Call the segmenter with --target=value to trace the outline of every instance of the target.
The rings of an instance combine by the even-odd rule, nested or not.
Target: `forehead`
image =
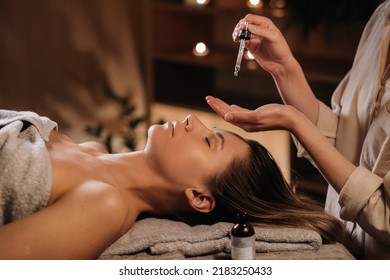
[[[233,152],[235,151],[242,155],[244,155],[249,152],[249,146],[245,139],[239,135],[235,133],[225,130],[218,128],[214,128],[215,133],[220,135],[223,139],[224,144],[224,148],[230,151],[232,150]]]

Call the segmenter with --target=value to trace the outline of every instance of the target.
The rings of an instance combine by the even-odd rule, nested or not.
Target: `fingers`
[[[245,108],[242,107],[234,104],[230,106],[235,110],[238,111],[242,110],[240,111],[249,111],[249,109]]]
[[[257,120],[255,111],[244,108],[237,105],[229,105],[221,99],[212,97],[213,96],[207,96],[206,99],[207,102],[212,109],[226,121],[248,132],[254,132],[263,130],[263,124]]]
[[[206,99],[207,102],[210,107],[219,115],[224,118],[225,115],[230,112],[234,111],[234,109],[222,100],[218,98],[215,98],[211,96],[207,96]]]
[[[226,121],[248,132],[260,131],[261,127],[254,123],[253,111],[236,105],[229,105],[219,98],[215,98],[211,96],[207,96],[206,99],[207,102],[212,109]]]
[[[237,42],[238,40],[239,42],[239,31],[245,29],[245,22],[249,22],[248,27],[248,29],[254,37],[263,37],[269,39],[271,39],[273,34],[277,31],[278,31],[278,29],[270,19],[265,17],[256,15],[248,14],[242,19],[238,22],[233,31],[232,35],[233,41]]]
[[[235,27],[232,34],[232,38],[234,42],[238,42],[239,40],[239,31],[241,30],[240,25],[241,27],[241,20]]]
[[[238,123],[253,123],[254,121],[254,119],[252,115],[252,111],[250,110],[245,109],[245,110],[236,111],[228,112],[229,113],[225,114],[224,119],[229,122],[237,124]]]
[[[248,132],[257,132],[263,130],[262,125],[261,123],[256,123],[248,110],[244,112],[234,112],[226,114],[224,120]]]
[[[222,117],[225,119],[226,115],[230,113],[241,111],[243,112],[247,111],[251,111],[247,109],[239,106],[237,105],[230,105],[225,102],[222,100],[221,99],[210,96],[207,96],[206,99],[207,102],[210,107],[217,113]]]
[[[273,21],[266,17],[257,15],[249,14],[243,18],[244,21],[248,21],[249,23],[253,25],[260,26],[266,29],[272,29],[276,28],[276,27],[273,22]]]

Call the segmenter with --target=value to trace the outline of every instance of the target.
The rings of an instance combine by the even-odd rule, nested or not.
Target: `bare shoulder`
[[[109,185],[95,181],[88,181],[62,196],[51,205],[25,218],[0,227],[0,258],[15,259],[92,259],[98,256],[119,237],[130,228],[135,219],[135,214],[130,212],[126,200],[120,191]]]
[[[87,141],[89,142],[84,142],[79,144],[79,146],[83,148],[85,152],[91,153],[106,153],[108,152],[105,146],[102,144],[98,142],[92,141]]]
[[[110,225],[111,229],[117,229],[118,233],[122,233],[123,231],[128,229],[136,218],[136,213],[130,213],[129,209],[129,205],[122,190],[116,188],[108,184],[98,181],[87,181],[67,194],[63,197],[64,203],[65,200],[75,207],[77,208],[72,211],[79,211],[88,215],[92,218],[95,218],[102,223],[106,223],[106,225]],[[84,209],[90,209],[86,212]]]

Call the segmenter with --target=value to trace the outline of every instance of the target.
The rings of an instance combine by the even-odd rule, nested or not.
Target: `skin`
[[[136,152],[120,154],[108,154],[100,144],[93,142],[78,144],[59,132],[53,131],[47,144],[52,164],[52,188],[47,207],[25,218],[0,227],[0,259],[94,259],[114,241],[131,228],[140,213],[146,212],[164,215],[180,209],[204,212],[210,212],[214,207],[215,202],[205,183],[208,176],[218,174],[226,169],[235,157],[245,156],[249,148],[238,136],[222,130],[207,128],[196,116],[190,115],[183,121],[151,126],[147,143],[144,150]]]
[[[349,161],[331,145],[316,127],[319,111],[319,102],[308,84],[301,67],[293,55],[283,35],[270,19],[260,16],[249,14],[237,23],[233,31],[232,37],[237,43],[239,30],[244,28],[244,22],[249,21],[248,29],[252,34],[251,39],[246,41],[246,47],[253,55],[258,64],[265,70],[271,74],[285,105],[279,104],[270,104],[251,110],[235,105],[230,105],[220,99],[209,96],[205,98],[212,109],[227,121],[247,131],[252,132],[279,129],[288,130],[299,140],[316,164],[322,174],[339,194],[344,184],[357,167]]]
[[[278,129],[288,130],[297,138],[311,156],[319,170],[322,174],[338,193],[342,190],[343,185],[356,168],[356,167],[334,148],[316,127],[306,116],[290,105],[270,104],[260,107],[255,110],[250,110],[234,105],[229,105],[220,99],[208,96],[207,101],[212,108],[227,121],[249,132],[273,130]]]
[[[237,42],[239,30],[244,28],[243,24],[244,20],[249,22],[248,29],[251,33],[251,39],[246,41],[246,48],[253,54],[255,59],[264,70],[270,73],[274,80],[281,96],[285,104],[289,104],[296,108],[314,123],[316,123],[318,116],[319,106],[318,101],[307,82],[301,67],[293,55],[282,33],[274,24],[271,20],[266,17],[248,14],[237,24],[232,34],[233,40]]]

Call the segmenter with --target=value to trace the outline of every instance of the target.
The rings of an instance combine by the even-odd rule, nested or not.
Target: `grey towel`
[[[192,257],[223,252],[230,252],[230,242],[229,235],[233,224],[221,222],[213,225],[197,225],[192,227],[184,223],[165,219],[149,218],[136,222],[132,229],[131,229],[102,253],[102,257],[112,255],[122,255],[135,254],[147,251],[152,254],[161,255],[176,251],[180,252],[187,257]],[[271,252],[301,250],[316,250],[321,246],[322,242],[320,235],[316,232],[304,229],[290,228],[264,228],[256,227],[256,252]]]
[[[35,113],[26,111],[22,112],[4,110],[0,110],[0,225],[20,219],[37,211],[45,206],[50,193],[51,177],[51,168],[50,159],[45,144],[49,137],[50,132],[58,125],[45,117],[41,117]]]

